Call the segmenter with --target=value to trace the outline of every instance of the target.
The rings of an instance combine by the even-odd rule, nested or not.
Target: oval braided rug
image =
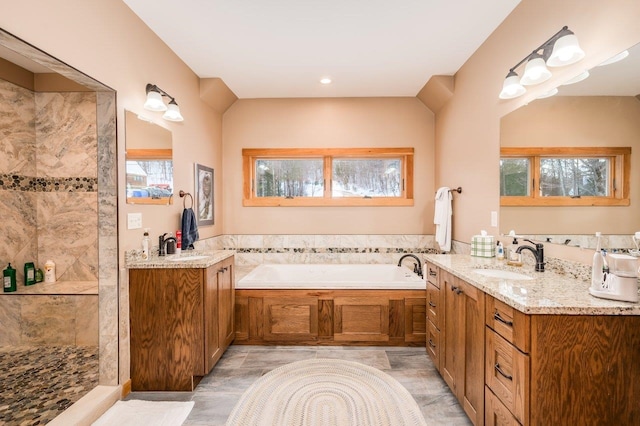
[[[402,385],[389,375],[375,368],[355,362],[333,359],[311,359],[287,364],[271,371],[260,378],[247,389],[233,409],[226,423],[227,426],[271,425],[276,426],[328,425],[345,426],[387,425],[391,426],[412,425],[426,425],[419,407],[411,395]]]

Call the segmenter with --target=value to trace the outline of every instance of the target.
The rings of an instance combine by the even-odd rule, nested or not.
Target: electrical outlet
[[[129,230],[134,229],[138,229],[142,228],[142,213],[128,213],[127,221]]]
[[[498,220],[497,211],[491,211],[491,226],[493,227],[497,227],[498,225]]]

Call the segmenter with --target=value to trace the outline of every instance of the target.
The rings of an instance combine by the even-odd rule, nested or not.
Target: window
[[[500,185],[501,205],[506,206],[629,206],[629,177],[631,148],[553,148],[502,148],[500,163]]]
[[[338,149],[243,149],[244,193],[243,206],[413,206],[413,148],[364,148]]]

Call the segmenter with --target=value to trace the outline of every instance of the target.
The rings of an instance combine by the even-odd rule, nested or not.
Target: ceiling
[[[520,0],[459,0],[453,1],[431,0],[345,0],[339,1],[297,0],[155,0],[123,0],[200,78],[220,77],[239,98],[344,97],[415,96],[433,75],[453,75],[518,4]],[[332,78],[332,84],[323,85],[318,81],[323,77]]]

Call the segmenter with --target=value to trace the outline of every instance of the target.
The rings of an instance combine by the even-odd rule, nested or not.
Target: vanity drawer
[[[427,325],[426,348],[427,352],[435,366],[438,371],[440,370],[440,331],[432,322],[428,320]]]
[[[485,313],[486,317],[486,325],[515,346],[523,352],[530,353],[530,317],[493,297],[487,297]]]
[[[430,283],[427,283],[427,296],[426,300],[427,318],[429,320],[438,328],[442,327],[441,326],[440,321],[442,305],[442,297],[441,291],[437,287]]]
[[[488,387],[485,387],[485,426],[519,426],[520,424],[511,413],[493,393]]]
[[[506,340],[490,329],[486,329],[486,348],[485,383],[498,398],[520,423],[527,424],[529,416],[530,359],[528,355],[524,354]]]
[[[439,272],[439,268],[433,265],[432,263],[425,261],[424,273],[427,278],[427,282],[432,284],[439,289],[440,285],[438,279]]]

